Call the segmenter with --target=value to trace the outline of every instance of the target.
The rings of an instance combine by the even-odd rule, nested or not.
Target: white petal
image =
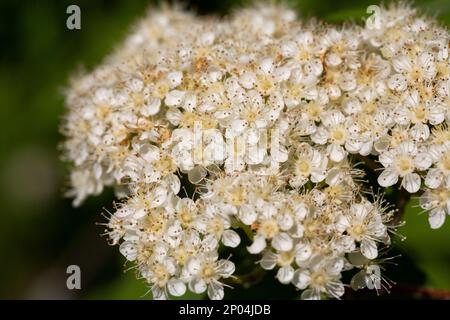
[[[175,195],[179,193],[181,185],[181,183],[178,177],[174,174],[169,174],[166,178],[167,181],[172,191]]]
[[[335,298],[339,298],[340,297],[344,294],[345,290],[344,286],[340,281],[336,281],[336,282],[329,283],[326,285],[326,289],[327,289],[329,295]]]
[[[231,130],[232,128],[233,132],[238,133],[238,134],[242,132],[247,128],[248,124],[249,123],[245,120],[241,120],[237,119],[239,120],[233,120],[231,124]]]
[[[247,250],[252,254],[257,254],[264,250],[266,246],[266,242],[265,238],[261,235],[255,235],[253,243],[249,246],[248,245]]]
[[[165,300],[167,299],[164,288],[158,287],[160,286],[154,285],[151,290],[152,292],[152,298],[155,300]]]
[[[266,58],[264,58],[261,62],[260,60],[259,68],[262,72],[266,74],[270,73],[273,67],[273,62],[272,58],[268,57]]]
[[[203,180],[206,177],[207,173],[206,169],[205,169],[201,166],[197,166],[190,170],[189,169],[188,176],[188,180],[193,184],[197,184]]]
[[[407,80],[403,75],[399,74],[395,74],[389,78],[387,82],[388,86],[391,90],[400,91],[398,92],[404,91],[407,87]]]
[[[360,271],[354,275],[350,282],[350,285],[352,289],[356,291],[357,290],[362,289],[366,287],[366,274],[365,270],[362,270]]]
[[[168,226],[167,231],[166,230],[168,236],[172,237],[176,237],[180,235],[181,234],[183,230],[181,226],[181,223],[177,220],[175,220]]]
[[[159,207],[160,206],[164,204],[167,198],[168,194],[167,190],[165,188],[159,187],[153,191],[153,199],[151,203],[151,208]]]
[[[181,118],[183,115],[183,114],[179,109],[175,108],[169,108],[166,113],[166,117],[169,122],[175,126],[177,126],[180,122]]]
[[[302,290],[306,288],[310,283],[310,278],[311,280],[310,273],[310,272],[306,270],[302,270],[300,269],[295,272],[293,277],[292,282],[298,289]]]
[[[411,137],[416,141],[423,141],[427,140],[430,134],[430,131],[428,125],[421,123],[417,123],[419,124],[415,124],[409,131]]]
[[[394,162],[395,156],[391,151],[383,151],[379,156],[379,160],[384,167],[388,167]]]
[[[435,209],[431,211],[428,218],[429,223],[432,229],[437,229],[441,227],[444,224],[445,220],[445,211],[441,209]]]
[[[433,168],[429,170],[425,179],[425,185],[432,189],[437,188],[440,186],[443,180],[444,176],[441,170],[436,168]]]
[[[272,240],[272,247],[280,251],[290,251],[293,247],[293,241],[291,237],[286,233],[277,233]]]
[[[156,99],[153,99],[144,105],[141,110],[142,115],[147,116],[152,116],[158,113],[160,109],[161,102],[160,99],[154,98]]]
[[[126,257],[126,259],[130,261],[134,261],[137,257],[138,252],[136,247],[135,244],[125,241],[127,242],[124,242],[120,245],[119,250],[122,255]]]
[[[294,272],[294,271],[293,267],[289,265],[290,266],[285,266],[279,269],[276,276],[280,283],[285,284],[289,284],[293,278]]]
[[[239,80],[240,84],[246,89],[252,89],[253,87],[256,83],[256,78],[254,74],[250,72],[245,72],[240,76]]]
[[[200,263],[199,259],[192,257],[188,259],[185,266],[187,270],[191,275],[195,275],[196,274],[200,271],[201,267],[201,263]]]
[[[206,282],[203,279],[199,278],[196,277],[189,282],[189,290],[193,292],[199,294],[204,293],[207,288]]]
[[[410,59],[405,55],[400,55],[402,56],[395,57],[392,61],[393,66],[395,70],[396,71],[400,73],[404,73],[408,72],[412,70],[412,65]]]
[[[398,175],[394,169],[388,168],[389,169],[385,169],[380,175],[377,180],[380,186],[384,187],[388,187],[393,185],[397,183],[398,181]]]
[[[128,216],[133,213],[133,209],[132,211],[129,207],[122,207],[116,211],[114,215],[119,218],[123,218]]]
[[[197,104],[197,98],[195,94],[191,94],[191,93],[185,96],[184,104],[183,105],[183,109],[187,111],[187,112],[191,112],[196,108]],[[203,106],[204,110],[206,107],[207,106]]]
[[[174,71],[176,72],[172,72],[167,75],[167,79],[171,88],[174,88],[181,84],[183,77],[183,73],[178,71]]]
[[[334,259],[329,262],[327,262],[326,269],[327,273],[333,275],[339,275],[344,267],[344,260],[339,258],[335,259]]]
[[[404,106],[400,106],[394,109],[394,121],[399,124],[402,125],[408,125],[410,122],[410,112],[408,108]]]
[[[184,295],[186,291],[186,286],[184,282],[178,279],[171,279],[167,284],[167,288],[170,294],[177,297]]]
[[[208,287],[208,297],[212,300],[222,300],[224,297],[224,290],[222,285],[220,284],[215,282],[211,282]]]
[[[185,95],[185,91],[173,90],[166,95],[165,100],[165,104],[170,107],[177,106],[178,106],[183,102]]]
[[[240,238],[238,234],[235,231],[231,230],[226,230],[223,232],[222,239],[222,243],[226,246],[234,248],[238,246],[240,242]]]
[[[303,300],[320,300],[320,292],[317,290],[311,289],[307,289],[309,290],[306,290],[302,293],[301,298]]]
[[[337,231],[342,233],[343,232],[349,228],[351,224],[350,223],[349,219],[347,216],[341,215],[338,219],[338,220],[336,224],[336,229]]]
[[[257,217],[257,213],[256,212],[253,208],[246,204],[245,204],[241,206],[239,212],[239,219],[246,225],[250,225],[254,223]]]
[[[378,255],[378,252],[376,243],[374,240],[368,239],[364,239],[361,244],[361,253],[367,258],[373,260],[371,259],[375,259]]]
[[[418,58],[418,64],[423,72],[423,75],[425,79],[430,80],[435,76],[436,72],[436,67],[434,61],[434,56],[431,52],[425,51],[420,54]]]
[[[217,273],[223,278],[227,278],[231,276],[235,271],[235,267],[234,263],[228,260],[221,259],[218,263]]]
[[[293,226],[294,222],[292,215],[288,214],[282,214],[278,215],[277,220],[279,226],[281,230],[285,231],[289,230]]]
[[[420,152],[422,153],[417,154],[415,158],[414,159],[414,166],[420,170],[424,170],[428,169],[431,165],[432,164],[432,160],[430,156],[426,153],[424,152]]]
[[[265,253],[260,261],[260,264],[263,269],[268,270],[272,270],[276,265],[278,260],[278,256],[276,253],[269,251]]]
[[[310,245],[306,244],[299,244],[296,246],[295,255],[296,263],[299,265],[301,265],[301,263],[306,261],[311,257],[312,253],[312,249]]]
[[[344,148],[342,146],[335,144],[331,144],[328,149],[330,155],[330,159],[335,162],[340,162],[346,156],[346,152]]]
[[[420,188],[421,183],[421,179],[419,175],[416,173],[410,173],[406,175],[405,175],[402,181],[402,185],[409,193],[413,193],[417,192]]]
[[[363,221],[367,215],[369,211],[367,207],[363,204],[353,204],[351,207],[351,211],[359,221]]]

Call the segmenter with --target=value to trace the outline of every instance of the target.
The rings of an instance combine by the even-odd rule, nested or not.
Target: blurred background
[[[124,260],[120,255],[117,247],[110,247],[101,235],[103,228],[97,224],[105,221],[100,212],[113,201],[112,193],[108,192],[97,198],[91,198],[79,209],[72,208],[70,199],[62,198],[67,184],[67,172],[60,160],[58,145],[62,138],[58,130],[64,107],[62,92],[67,85],[69,76],[81,67],[92,70],[127,33],[129,27],[154,1],[129,0],[125,1],[111,0],[61,1],[55,0],[17,1],[0,0],[0,120],[0,186],[0,299],[148,299],[147,288],[132,272],[124,272]],[[406,225],[399,232],[408,239],[403,241],[397,236],[391,255],[402,254],[393,261],[399,265],[387,265],[387,277],[397,282],[390,295],[381,294],[378,298],[372,291],[345,295],[348,299],[369,298],[389,299],[406,298],[448,298],[450,291],[450,218],[440,230],[430,230],[425,213],[421,215],[415,198],[408,204],[405,214]],[[302,17],[316,16],[332,23],[340,23],[349,19],[361,23],[368,5],[379,4],[376,0],[337,1],[333,0],[295,0],[291,1]],[[292,298],[299,295],[294,290],[275,282],[272,274],[260,278],[254,287],[244,290],[237,289],[226,293],[226,298]],[[197,1],[180,1],[189,8],[203,14],[224,14],[247,2],[243,0]],[[445,25],[450,25],[450,1],[446,0],[415,1],[416,6],[435,16]],[[82,273],[81,290],[67,290],[66,285],[66,268],[71,264],[79,265]],[[76,3],[81,9],[81,30],[67,30],[66,25],[66,7]],[[248,268],[254,268],[251,261]]]

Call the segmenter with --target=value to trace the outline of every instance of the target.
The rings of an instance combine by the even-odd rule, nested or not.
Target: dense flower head
[[[222,299],[227,281],[236,270],[231,257],[219,258],[220,246],[237,247],[242,241],[237,229],[245,230],[251,244],[246,249],[264,270],[276,269],[278,282],[297,286],[305,299],[338,298],[344,294],[343,271],[355,272],[350,286],[356,290],[370,284],[371,272],[390,243],[394,210],[365,185],[364,172],[355,159],[373,158],[382,165],[377,173],[379,186],[404,188],[409,193],[421,193],[420,206],[429,213],[431,228],[440,228],[450,210],[450,68],[448,53],[449,33],[432,19],[419,15],[414,9],[404,5],[381,7],[376,23],[338,27],[311,21],[301,22],[289,8],[267,5],[238,10],[228,18],[218,19],[200,17],[176,8],[153,9],[137,24],[121,46],[91,73],[74,78],[66,98],[68,109],[63,125],[65,158],[72,163],[70,195],[78,206],[89,196],[100,194],[105,187],[114,187],[119,200],[106,225],[111,244],[120,245],[120,252],[135,265],[141,276],[149,283],[154,298],[181,296],[188,290],[197,293],[207,292],[210,299]],[[183,186],[187,180],[194,191],[189,197]]]

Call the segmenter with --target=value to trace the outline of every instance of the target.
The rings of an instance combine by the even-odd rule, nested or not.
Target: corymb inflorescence
[[[447,29],[405,5],[380,7],[375,22],[369,19],[365,25],[330,26],[314,21],[300,21],[290,8],[267,5],[238,10],[227,18],[200,17],[176,8],[151,9],[146,17],[139,21],[120,47],[92,72],[73,79],[66,96],[67,112],[63,125],[65,158],[72,164],[69,194],[79,206],[88,196],[100,194],[106,186],[115,188],[118,200],[106,226],[109,239],[148,283],[154,298],[184,295],[188,291],[207,294],[212,299],[222,299],[229,279],[236,277],[233,256],[221,256],[219,248],[241,246],[242,237],[247,237],[247,253],[254,256],[259,268],[276,271],[276,281],[300,289],[304,299],[339,298],[344,294],[343,273],[353,274],[349,286],[355,289],[387,286],[378,266],[391,243],[391,235],[399,225],[395,207],[384,200],[383,193],[388,188],[420,196],[420,205],[428,214],[431,228],[440,228],[450,210],[450,93],[449,35]]]

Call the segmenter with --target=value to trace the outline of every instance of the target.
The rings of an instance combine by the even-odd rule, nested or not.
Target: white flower
[[[176,90],[171,90],[166,96],[164,101],[167,106],[172,107],[180,106],[184,100],[185,96],[186,93],[184,91]]]
[[[417,81],[429,81],[433,79],[436,73],[436,68],[434,55],[429,52],[421,52],[415,57],[411,59],[411,55],[402,55],[395,57],[392,61],[393,68],[399,73],[405,76],[408,80],[412,82]]]
[[[413,90],[412,92],[407,94],[404,101],[404,105],[397,107],[394,111],[394,120],[401,125],[408,125],[412,122],[413,126],[410,130],[410,134],[414,140],[420,141],[424,141],[428,139],[430,132],[427,122],[434,125],[441,123],[445,117],[445,108],[437,104],[432,103],[432,101],[420,101],[422,100],[417,90]]]
[[[230,229],[231,225],[229,214],[233,212],[232,208],[227,206],[219,207],[221,206],[207,204],[202,215],[197,218],[195,224],[197,229],[202,231],[204,233],[213,235],[219,240],[221,239],[223,244],[233,248],[238,246],[240,242],[240,238],[238,234],[234,231]]]
[[[294,258],[294,252],[290,251],[278,253],[270,252],[272,251],[267,251],[263,256],[260,262],[262,268],[267,270],[271,270],[277,265],[280,267],[277,272],[276,278],[283,284],[288,284],[292,281],[295,271],[292,265]]]
[[[321,294],[327,294],[335,298],[341,297],[344,293],[344,286],[340,280],[340,273],[344,265],[343,260],[338,259],[336,260],[323,260],[312,265],[310,269],[298,269],[294,274],[292,282],[297,288],[302,290],[308,288],[308,289],[302,292],[302,299],[311,300],[321,300]]]
[[[323,127],[320,127],[316,132],[311,135],[311,139],[316,143],[320,144],[324,144],[329,140],[329,144],[327,147],[327,151],[331,160],[335,162],[340,162],[347,154],[343,146],[347,143],[348,134],[346,126],[346,118],[340,111],[334,110],[335,111],[330,111],[321,116]]]
[[[173,71],[175,72],[171,72],[167,75],[167,79],[170,85],[171,89],[173,89],[180,85],[182,83],[183,77],[183,73],[179,71]]]
[[[289,182],[293,187],[299,187],[304,185],[310,178],[312,182],[317,183],[324,180],[326,176],[326,171],[328,160],[328,158],[320,152],[306,144],[302,144],[297,151],[296,159],[293,165],[294,169],[293,172],[293,176]]]
[[[77,206],[88,196],[101,193],[105,187],[114,188],[118,200],[106,226],[109,239],[147,282],[156,300],[182,295],[188,290],[197,293],[207,292],[210,299],[222,299],[225,293],[222,279],[232,276],[235,264],[219,258],[220,245],[236,248],[241,244],[240,234],[246,234],[250,243],[247,253],[260,255],[260,267],[275,270],[275,278],[283,284],[295,284],[305,299],[340,298],[345,291],[340,279],[348,269],[358,269],[349,286],[359,289],[374,281],[373,273],[391,241],[387,229],[395,229],[396,225],[388,225],[395,214],[378,194],[367,198],[368,181],[363,174],[375,170],[377,160],[384,166],[377,182],[384,188],[398,183],[410,193],[419,192],[423,176],[425,192],[421,196],[421,207],[427,211],[431,228],[440,228],[449,212],[450,164],[450,91],[448,49],[449,31],[405,5],[380,6],[379,21],[366,27],[321,25],[314,20],[304,24],[296,20],[293,11],[280,6],[255,5],[214,21],[172,8],[153,10],[137,24],[122,46],[90,73],[74,78],[66,94],[67,114],[62,125],[64,158],[72,164],[69,195]]]
[[[228,278],[234,273],[235,269],[234,264],[228,260],[217,260],[217,257],[213,255],[207,255],[199,257],[190,257],[186,263],[184,273],[189,285],[189,289],[193,292],[199,294],[205,292],[207,289],[208,297],[213,300],[221,300],[224,296],[224,290],[223,285],[219,280],[223,278]]]
[[[78,206],[84,201],[87,196],[100,194],[103,190],[103,185],[102,181],[95,177],[94,173],[88,170],[76,170],[71,173],[71,179],[72,189],[66,194],[69,196],[75,196],[73,203],[74,206]]]
[[[416,168],[421,168],[426,169],[427,165],[431,165],[431,162],[427,156],[418,152],[417,146],[412,141],[404,141],[396,149],[385,151],[380,154],[379,159],[385,168],[378,178],[378,182],[380,186],[387,187],[396,184],[400,176],[402,179],[401,186],[405,188],[410,193],[414,193],[419,190],[421,182],[420,176],[414,172]]]
[[[438,159],[433,167],[428,170],[427,175],[425,179],[425,184],[430,188],[437,188],[442,185],[447,188],[450,188],[450,148],[446,147],[448,148],[444,148],[444,151],[438,155]]]
[[[387,229],[383,222],[380,212],[370,202],[366,201],[362,203],[356,203],[351,206],[349,212],[346,214],[342,215],[336,225],[339,230],[346,231],[348,235],[356,241],[360,243],[361,253],[367,258],[372,260],[378,256],[377,241],[383,241],[387,236]]]
[[[445,221],[446,214],[450,214],[450,190],[445,187],[434,189],[428,189],[421,195],[420,200],[420,206],[425,210],[429,211],[429,218],[428,218],[431,228],[436,229],[441,227]]]

